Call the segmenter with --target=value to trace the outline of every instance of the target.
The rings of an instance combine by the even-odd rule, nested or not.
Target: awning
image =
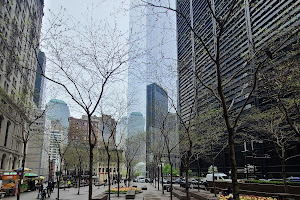
[[[27,173],[23,176],[28,177],[38,177],[38,175],[34,173]]]

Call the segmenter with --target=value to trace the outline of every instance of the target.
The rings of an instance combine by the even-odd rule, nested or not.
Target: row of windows
[[[102,173],[106,172],[107,174],[108,170],[108,168],[100,168],[98,169],[99,173],[103,172]],[[117,168],[110,168],[109,172],[110,171],[111,172],[116,172],[117,170]],[[114,171],[112,171],[112,170],[113,170]]]

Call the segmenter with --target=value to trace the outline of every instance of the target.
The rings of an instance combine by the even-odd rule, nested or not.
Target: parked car
[[[182,180],[183,179],[180,178],[176,179],[172,182],[174,183],[177,184],[180,184]]]
[[[171,182],[169,181],[164,178],[165,179],[159,181],[162,182],[165,184],[169,184]]]
[[[198,182],[195,178],[191,178],[190,180],[189,178],[189,183],[194,184],[198,184]]]
[[[141,178],[137,181],[140,183],[145,183],[146,181],[146,179],[145,178]]]
[[[147,183],[153,183],[153,180],[150,178],[146,178],[145,181]]]

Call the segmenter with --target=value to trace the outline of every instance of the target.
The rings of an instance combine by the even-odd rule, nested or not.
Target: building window
[[[0,168],[5,170],[5,164],[6,154],[3,154],[1,161],[1,165]]]
[[[1,136],[1,132],[2,126],[3,116],[0,116],[0,134]]]
[[[4,145],[5,147],[7,144],[8,135],[10,124],[10,123],[8,120],[7,124],[5,136]]]

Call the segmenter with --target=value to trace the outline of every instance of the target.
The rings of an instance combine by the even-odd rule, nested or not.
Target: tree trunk
[[[198,191],[200,191],[200,159],[198,156],[198,164],[197,162],[198,166],[198,173],[197,171],[198,177],[198,181],[197,185],[198,187]]]
[[[173,167],[173,166],[171,162],[170,162],[171,170],[170,174],[171,178],[170,187],[170,200],[172,200],[172,199],[173,191],[172,193],[173,187],[173,182],[172,184],[173,180],[173,169],[172,171]],[[170,161],[170,159],[168,160]]]
[[[108,165],[108,200],[110,200],[111,194],[110,196],[111,192],[110,189],[111,191],[111,184],[110,169],[110,155],[108,150],[108,146],[106,149],[108,157],[107,163]]]
[[[162,162],[161,165],[161,171],[162,185],[162,194],[164,194],[164,186],[163,179],[164,181],[163,172]]]
[[[212,171],[212,175],[213,179],[212,181],[213,183],[214,195],[216,198],[216,191],[215,176],[214,164],[213,149],[213,145],[211,142],[211,159]]]
[[[117,178],[118,184],[117,182],[118,185],[117,186],[118,188],[117,197],[119,197],[120,187],[120,160],[118,150],[117,153],[117,171],[118,175],[117,173]]]
[[[160,175],[159,171],[159,167],[158,165],[157,170],[158,182],[157,187],[158,185],[158,189],[159,191],[159,187],[160,183],[159,185],[160,177],[159,173]]]
[[[96,142],[94,141],[92,141],[92,131],[91,116],[92,115],[88,114],[89,132],[89,148],[90,146],[89,150],[90,152],[89,159],[89,191],[88,200],[92,200],[92,184],[93,168],[93,149],[95,145],[91,142]],[[96,140],[96,138],[94,139]]]
[[[24,175],[25,163],[26,159],[26,155],[27,141],[24,141],[23,150],[22,166],[21,173],[18,183],[18,187],[16,188],[17,190],[17,200],[20,200],[20,195],[22,187],[22,182]],[[22,128],[23,130],[23,126],[22,124]]]
[[[237,168],[235,156],[234,144],[234,140],[233,136],[234,132],[232,128],[228,130],[229,132],[229,139],[228,143],[230,151],[231,170],[231,175],[233,191],[234,200],[239,200],[239,186],[237,180]]]
[[[285,148],[283,143],[282,148],[282,153],[281,157],[282,167],[282,173],[284,185],[284,190],[286,194],[288,192],[287,183],[286,173],[285,158]]]
[[[156,189],[156,180],[157,182],[156,178],[157,179],[156,175],[156,171],[154,166],[153,170],[154,176],[154,186]]]
[[[57,169],[58,173],[57,171],[57,178],[56,176],[57,180],[57,200],[59,200],[59,186],[60,188],[59,184],[60,178],[60,174],[61,170],[58,171],[58,167]],[[60,162],[60,164],[61,164],[61,163]]]
[[[80,194],[80,190],[81,178],[81,170],[82,172],[81,165],[81,160],[80,162],[78,176],[78,194],[77,192],[78,196]]]
[[[188,175],[190,165],[190,161],[191,151],[189,151],[187,152],[186,165],[185,170],[186,178],[185,176],[186,183],[185,187],[186,191],[186,196],[188,200],[190,199],[189,188],[189,183],[188,178],[189,180],[189,173]]]

